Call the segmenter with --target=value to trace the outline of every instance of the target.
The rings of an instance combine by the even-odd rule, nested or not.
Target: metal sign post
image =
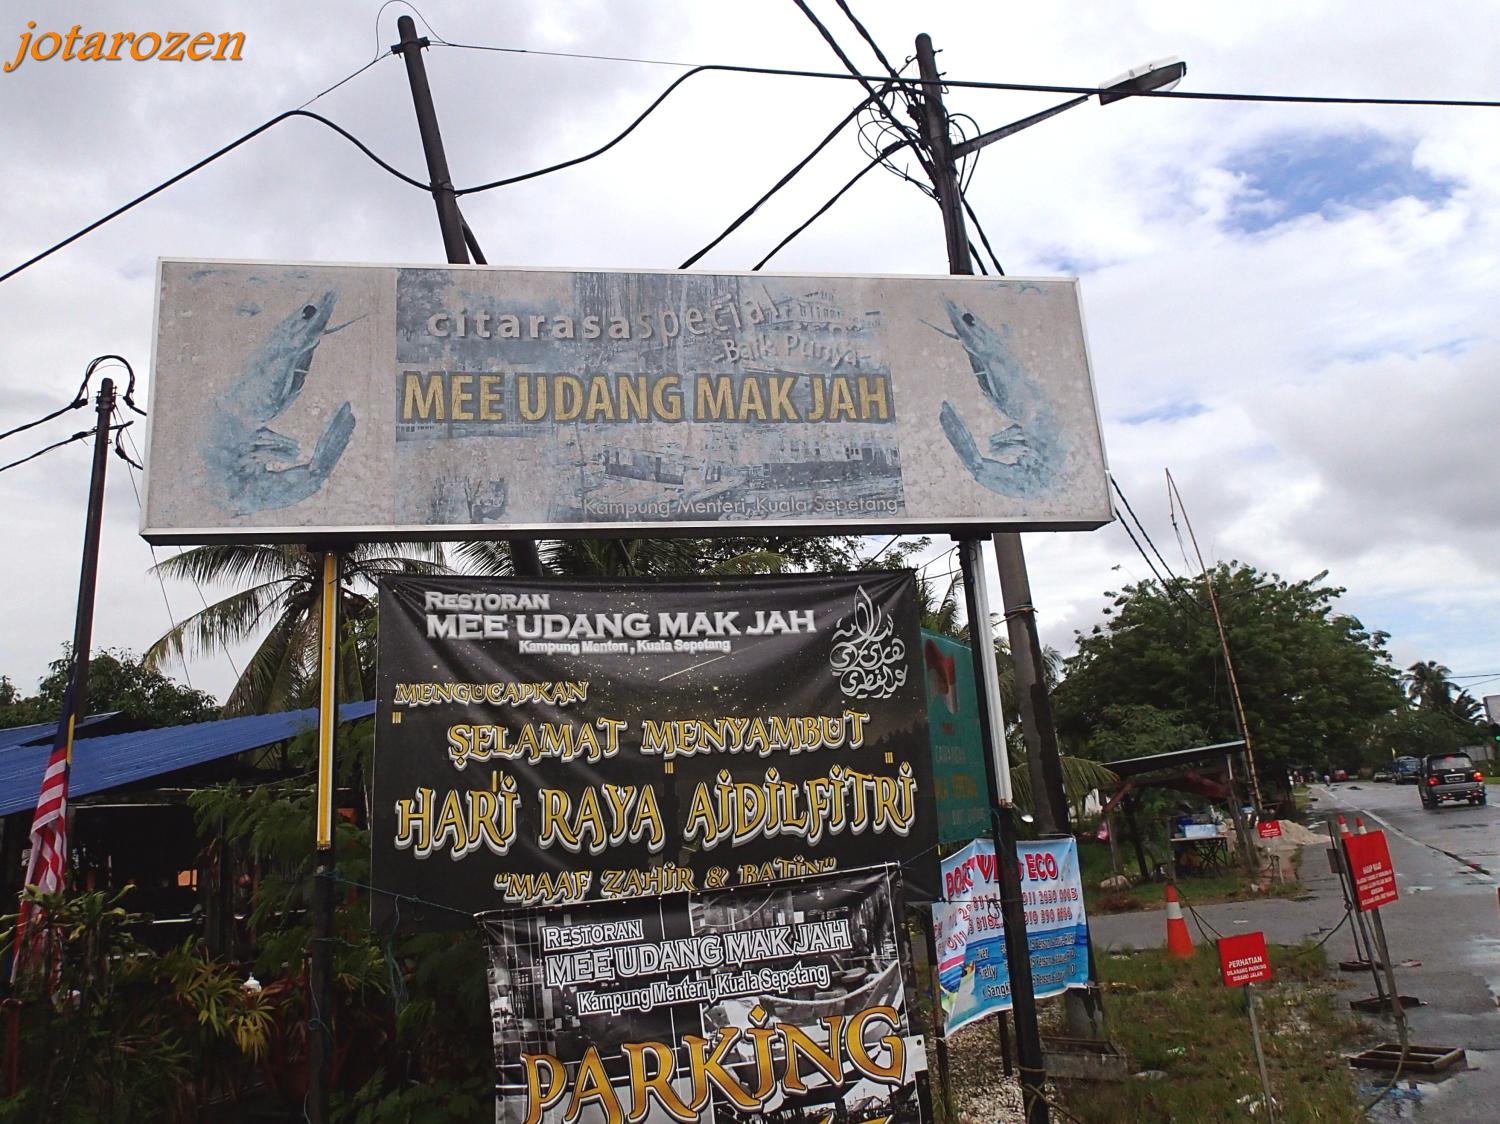
[[[320,675],[318,759],[316,777],[316,839],[315,868],[310,901],[311,941],[309,970],[308,1063],[309,1067],[308,1112],[311,1124],[328,1124],[333,1057],[332,990],[334,875],[335,732],[337,721],[336,679],[340,558],[335,552],[324,554],[320,601]]]
[[[1047,1124],[1050,1117],[1044,1091],[1046,1076],[1031,969],[1029,942],[1026,931],[1010,780],[992,641],[989,634],[990,613],[984,587],[981,546],[978,539],[961,540],[959,550],[973,648],[981,733],[984,743],[997,860],[996,867],[1015,1022],[1017,1055],[1026,1124]]]
[[[1255,982],[1272,979],[1264,933],[1254,932],[1220,939],[1217,944],[1225,986],[1243,986],[1266,1109],[1267,1119],[1271,1124],[1275,1124],[1274,1101],[1257,1020],[1252,986]]]

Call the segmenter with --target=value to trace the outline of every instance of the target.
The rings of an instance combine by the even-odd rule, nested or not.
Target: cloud
[[[1304,577],[1328,566],[1365,623],[1390,630],[1403,659],[1438,658],[1460,673],[1492,665],[1497,579],[1494,416],[1500,145],[1492,111],[1250,105],[1135,99],[1081,107],[984,150],[968,195],[1008,272],[1080,274],[1112,467],[1165,554],[1178,558],[1161,485],[1164,465],[1179,479],[1205,552]],[[0,78],[0,269],[20,261],[282,110],[302,103],[390,46],[400,6],[361,2],[154,2],[132,7],[78,0],[66,19],[111,31],[190,26],[247,32],[244,63],[30,64]],[[0,288],[0,430],[66,401],[90,357],[115,351],[149,367],[154,263],[158,255],[427,263],[442,259],[432,203],[313,122],[290,121]],[[1074,84],[1095,82],[1143,60],[1178,53],[1191,65],[1183,88],[1465,98],[1487,89],[1500,12],[1445,0],[1419,8],[1348,0],[1034,5],[955,3],[914,15],[910,4],[867,0],[857,11],[898,65],[926,29],[953,76]],[[862,94],[848,83],[711,74],[694,78],[609,156],[573,170],[464,200],[464,211],[492,263],[519,265],[670,268],[706,242],[808,151]],[[426,57],[455,179],[466,184],[500,177],[580,154],[610,138],[682,71],[676,68],[434,46]],[[432,33],[459,43],[836,70],[838,63],[793,6],[514,0],[485,5],[423,0]],[[8,551],[0,552],[6,627],[0,634],[0,669],[28,687],[70,634],[88,457],[81,445],[0,477]],[[774,268],[815,272],[944,272],[937,209],[911,186],[873,173],[774,260]],[[1150,573],[1118,527],[1085,534],[1028,536],[1033,588],[1051,644],[1097,620],[1101,590]],[[168,624],[122,461],[112,462],[97,642],[142,648]],[[420,177],[425,166],[400,61],[389,57],[315,104],[396,166]],[[840,140],[701,265],[744,270],[822,203],[864,163],[852,140]],[[1056,103],[1055,96],[952,90],[951,105],[990,129]],[[877,64],[829,5],[835,31],[863,67]],[[198,590],[168,586],[174,617],[198,606]],[[226,664],[194,670],[222,694],[233,672]]]
[[[1243,187],[1225,220],[1228,228],[1252,235],[1307,214],[1335,218],[1343,210],[1372,210],[1399,198],[1411,198],[1434,205],[1451,197],[1455,184],[1414,164],[1415,141],[1400,142],[1370,131],[1351,134],[1294,133],[1268,138],[1251,149],[1235,154],[1224,167],[1241,180]]]

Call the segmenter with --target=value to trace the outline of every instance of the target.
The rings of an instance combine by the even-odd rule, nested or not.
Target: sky
[[[1137,99],[1077,108],[984,150],[967,195],[1008,275],[1079,277],[1111,469],[1175,570],[1192,569],[1169,520],[1164,470],[1175,477],[1205,556],[1242,561],[1296,580],[1327,570],[1346,611],[1387,634],[1397,664],[1435,658],[1480,693],[1500,693],[1500,440],[1500,318],[1495,299],[1500,278],[1500,109],[1282,105]],[[24,31],[244,32],[240,62],[27,61],[0,75],[0,273],[281,112],[304,104],[388,50],[404,2],[45,2],[0,21],[0,63],[14,61]],[[1090,0],[903,3],[851,0],[851,7],[898,66],[927,31],[952,79],[1091,86],[1151,59],[1186,59],[1185,91],[1500,100],[1500,8],[1450,2]],[[293,119],[0,286],[0,431],[67,403],[93,356],[121,354],[149,385],[154,264],[158,256],[421,263],[444,260],[431,198],[387,175],[330,130]],[[464,211],[492,265],[670,269],[707,242],[818,142],[858,99],[848,82],[712,73],[696,77],[609,155],[559,174],[465,199]],[[674,66],[435,46],[426,61],[455,181],[475,184],[582,154],[615,134],[683,70]],[[422,0],[418,28],[448,43],[654,60],[836,70],[837,59],[791,0],[732,5],[673,0]],[[0,672],[29,691],[71,636],[89,457],[81,442],[0,474]],[[767,268],[809,272],[946,273],[938,209],[912,185],[882,171],[866,177]],[[153,550],[138,537],[137,474],[111,460],[94,646],[141,651],[180,618],[227,591],[156,580]],[[1066,654],[1121,584],[1151,576],[1120,526],[1025,537],[1043,639]],[[401,170],[426,175],[401,61],[387,56],[312,104]],[[698,266],[746,270],[863,166],[850,131]],[[989,130],[1056,103],[1057,94],[952,90],[948,105]],[[90,425],[82,410],[0,443],[3,464]],[[244,650],[170,669],[223,698]],[[877,65],[832,0],[812,4],[861,67]]]

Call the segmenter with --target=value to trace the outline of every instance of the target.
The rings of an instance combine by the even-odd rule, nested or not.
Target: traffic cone
[[[1351,833],[1348,827],[1345,817],[1341,813],[1338,817],[1338,822],[1340,835],[1345,838],[1349,837]]]
[[[1356,817],[1356,834],[1362,835],[1367,833],[1367,829],[1361,817]]]
[[[1180,958],[1193,958],[1194,948],[1174,886],[1170,881],[1166,886],[1167,949],[1170,955]]]

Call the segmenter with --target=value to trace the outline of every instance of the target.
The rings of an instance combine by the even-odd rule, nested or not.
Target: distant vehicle
[[[1483,774],[1475,768],[1472,759],[1465,753],[1432,754],[1422,759],[1419,781],[1419,793],[1423,807],[1430,809],[1437,808],[1444,800],[1465,801],[1479,806],[1487,803]]]
[[[1414,784],[1418,783],[1421,766],[1421,759],[1410,756],[1402,756],[1394,759],[1392,765],[1396,784]]]
[[[1335,782],[1347,781],[1348,777],[1347,770],[1340,768],[1332,770],[1332,780]]]
[[[1373,775],[1373,781],[1377,783],[1391,783],[1395,781],[1396,775],[1393,770],[1376,770]]]

